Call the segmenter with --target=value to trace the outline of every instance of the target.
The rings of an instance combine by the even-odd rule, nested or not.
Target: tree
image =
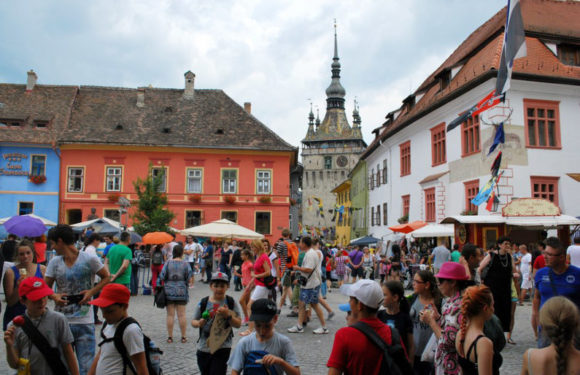
[[[150,232],[161,231],[171,233],[169,224],[175,216],[173,212],[167,209],[168,199],[165,193],[161,192],[161,188],[165,182],[165,168],[160,169],[161,172],[155,176],[152,175],[152,166],[150,163],[149,172],[145,179],[138,177],[133,183],[138,199],[134,203],[136,206],[136,210],[132,216],[134,220],[134,227],[136,232],[142,235]]]

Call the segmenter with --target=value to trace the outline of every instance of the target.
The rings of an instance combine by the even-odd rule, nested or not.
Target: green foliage
[[[151,232],[161,231],[171,233],[169,224],[175,216],[173,212],[167,209],[168,199],[165,193],[160,192],[164,179],[165,170],[163,168],[161,173],[153,178],[151,171],[152,167],[150,163],[149,170],[150,171],[145,179],[138,177],[133,183],[138,199],[132,203],[136,206],[136,210],[132,216],[134,223],[135,231],[141,235]]]

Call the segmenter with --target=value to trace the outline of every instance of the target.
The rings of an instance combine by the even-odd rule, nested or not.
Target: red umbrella
[[[388,228],[395,232],[399,232],[407,234],[412,232],[427,225],[427,223],[423,221],[414,221],[414,222],[403,224],[398,225],[390,227]]]
[[[165,243],[173,241],[174,237],[171,235],[165,232],[153,232],[145,234],[142,238],[142,243],[145,244],[165,244]]]

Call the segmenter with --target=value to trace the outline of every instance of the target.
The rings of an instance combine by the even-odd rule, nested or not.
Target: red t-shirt
[[[351,327],[345,327],[340,329],[336,332],[333,346],[330,357],[327,363],[327,367],[337,368],[346,374],[353,375],[378,375],[380,370],[383,354],[363,333],[356,329]],[[390,327],[381,322],[378,318],[360,320],[374,329],[389,346],[392,343]]]
[[[258,275],[264,273],[265,271],[264,264],[266,261],[269,265],[271,271],[272,265],[270,260],[268,254],[264,253],[259,257],[254,264],[254,274]],[[265,286],[265,284],[257,278],[255,278],[255,284],[259,286]]]
[[[35,249],[37,260],[36,258],[37,263],[42,263],[46,260],[45,256],[47,245],[46,243],[40,242],[34,242],[34,251]]]
[[[545,267],[545,259],[543,255],[539,255],[534,262],[533,267],[533,269],[537,270]]]

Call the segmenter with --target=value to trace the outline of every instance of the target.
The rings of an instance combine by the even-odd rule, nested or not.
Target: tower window
[[[327,169],[331,169],[332,167],[332,157],[330,156],[325,156],[324,159],[324,168]]]

